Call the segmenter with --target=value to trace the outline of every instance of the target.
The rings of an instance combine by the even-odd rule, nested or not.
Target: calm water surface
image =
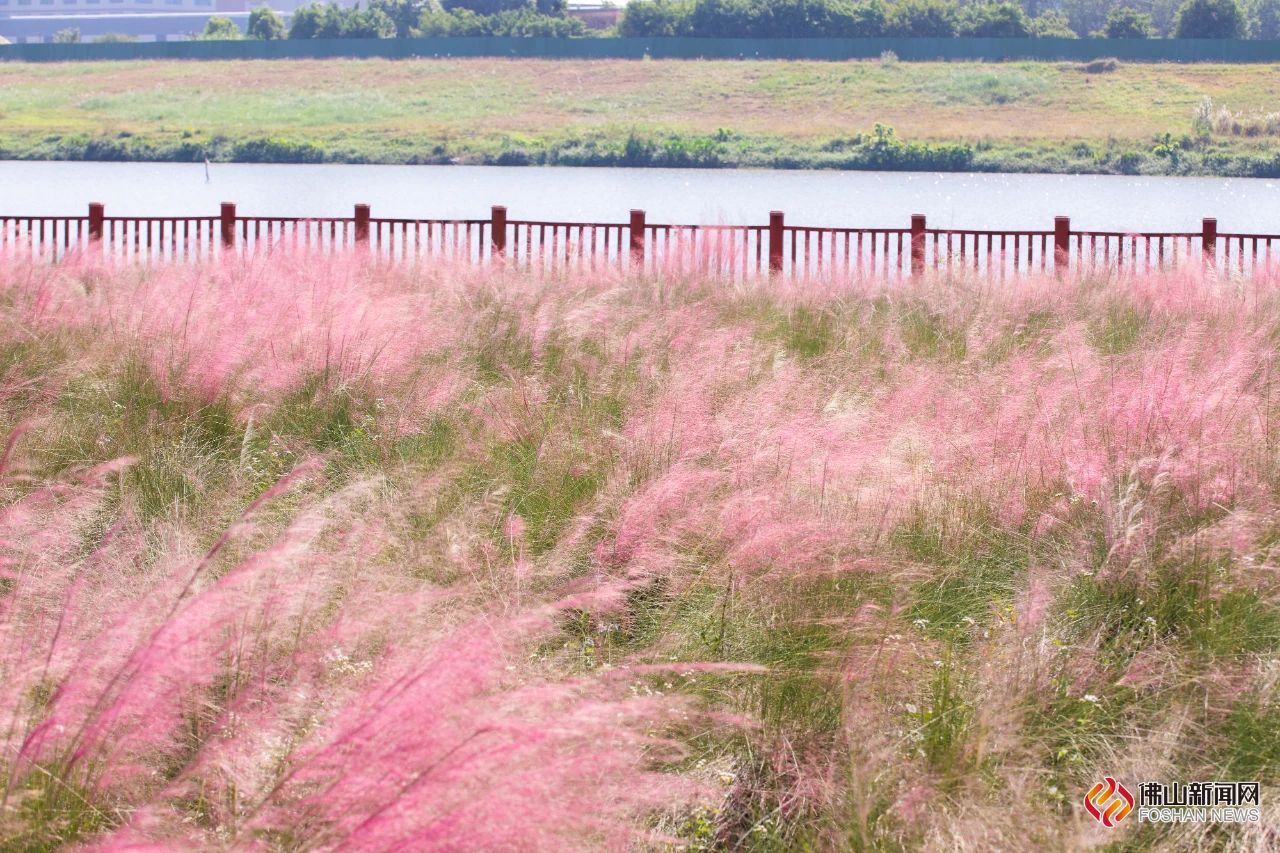
[[[212,215],[220,201],[234,201],[243,215],[316,216],[349,215],[355,202],[371,203],[375,217],[482,218],[493,204],[507,204],[511,218],[625,222],[630,207],[646,209],[650,222],[764,224],[771,209],[784,210],[789,223],[825,226],[905,227],[911,213],[924,213],[935,227],[1049,229],[1054,215],[1069,215],[1075,228],[1106,230],[1198,230],[1201,217],[1217,216],[1221,230],[1280,233],[1280,181],[1257,179],[805,171],[426,166],[213,164],[207,182],[204,164],[28,162],[0,161],[0,215],[79,215],[90,201],[104,201],[109,215]]]

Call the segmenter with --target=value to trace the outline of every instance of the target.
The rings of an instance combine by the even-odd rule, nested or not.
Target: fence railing
[[[298,248],[330,252],[361,250],[389,259],[445,259],[481,263],[499,259],[523,267],[547,271],[612,267],[639,272],[698,273],[741,279],[763,276],[919,276],[931,270],[970,271],[997,277],[1101,268],[1150,272],[1195,260],[1221,271],[1248,274],[1271,266],[1273,250],[1280,254],[1280,234],[1218,233],[1216,219],[1203,218],[1199,232],[1136,232],[1072,230],[1068,217],[1056,217],[1051,230],[989,230],[929,228],[925,215],[913,215],[907,228],[839,228],[789,225],[782,212],[771,212],[768,225],[685,225],[649,222],[643,210],[632,210],[627,222],[595,223],[511,219],[505,206],[493,206],[489,219],[417,219],[373,217],[369,205],[356,205],[352,216],[319,218],[240,216],[232,203],[223,203],[217,217],[108,217],[102,204],[93,203],[84,217],[0,216],[0,249],[21,247],[42,259],[57,260],[73,252],[101,253],[107,258],[145,262],[217,257],[231,252],[249,254]]]

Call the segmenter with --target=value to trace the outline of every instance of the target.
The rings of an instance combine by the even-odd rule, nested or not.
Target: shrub
[[[1044,13],[1032,19],[1029,23],[1030,34],[1037,38],[1060,38],[1073,39],[1078,37],[1069,25],[1067,17],[1062,11],[1053,10]]]
[[[827,146],[827,150],[844,155],[841,164],[845,168],[879,170],[921,171],[934,169],[963,171],[972,165],[973,151],[970,146],[959,144],[936,144],[908,142],[900,138],[892,127],[877,123],[870,133],[834,141]]]
[[[396,26],[386,14],[378,9],[372,8],[362,11],[357,7],[345,12],[338,37],[345,38],[393,38],[396,34]]]
[[[888,11],[881,1],[849,2],[845,0],[706,0],[675,2],[670,0],[638,0],[633,4],[629,4],[619,25],[619,34],[626,36],[665,36],[684,35],[737,38],[764,37],[873,37],[886,34]]]
[[[481,16],[493,15],[501,12],[514,11],[531,11],[536,8],[534,0],[443,0],[443,8],[447,11],[466,10]]]
[[[283,18],[276,12],[268,7],[255,8],[250,14],[246,34],[248,38],[258,40],[275,40],[285,38],[286,34]]]
[[[466,9],[457,9],[451,12],[438,11],[424,13],[414,32],[422,36],[492,36],[515,37],[580,37],[590,35],[585,23],[579,19],[570,17],[539,14],[529,9],[513,10],[491,15],[479,15]]]
[[[270,163],[317,163],[324,162],[325,149],[311,142],[274,138],[254,138],[236,142],[230,149],[230,159],[235,162]]]
[[[320,32],[325,28],[329,12],[327,7],[316,2],[312,2],[298,7],[293,13],[287,38],[294,39],[310,39],[319,37]]]
[[[1108,15],[1103,29],[1101,33],[1105,38],[1120,39],[1146,39],[1154,36],[1154,26],[1150,15],[1128,7],[1115,7]]]
[[[67,28],[55,32],[53,36],[53,42],[61,44],[81,43],[81,34],[79,28]]]
[[[760,37],[771,31],[771,13],[765,5],[755,0],[694,0],[690,20],[691,34],[700,37]]]
[[[868,0],[850,4],[831,4],[830,19],[831,23],[828,29],[811,32],[815,35],[828,34],[835,37],[856,38],[880,37],[886,34],[887,26],[887,10],[881,0]]]
[[[958,28],[958,35],[974,37],[1024,38],[1030,36],[1030,25],[1026,15],[1020,6],[1010,2],[984,3],[972,6],[963,13]]]
[[[224,16],[212,16],[208,20],[204,29],[198,37],[199,40],[240,40],[243,36],[239,28],[231,19]]]
[[[955,4],[946,0],[898,0],[889,5],[886,26],[886,35],[905,37],[925,37],[948,38],[956,35],[957,27],[957,12]]]
[[[137,37],[133,35],[121,33],[108,33],[96,37],[93,41],[96,43],[134,43],[138,41]]]
[[[618,24],[618,35],[625,37],[639,37],[648,36],[665,37],[690,35],[692,31],[692,19],[693,3],[689,0],[635,0],[626,5]]]
[[[1175,33],[1177,38],[1200,39],[1233,39],[1242,38],[1246,32],[1246,21],[1242,10],[1236,0],[1189,0],[1179,9],[1175,22]]]

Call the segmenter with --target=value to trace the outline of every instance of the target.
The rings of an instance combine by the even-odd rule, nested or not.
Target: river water
[[[770,210],[783,210],[790,224],[824,226],[905,227],[912,213],[925,213],[932,227],[1000,229],[1050,229],[1054,215],[1068,215],[1078,230],[1196,231],[1202,217],[1217,217],[1221,231],[1280,233],[1280,181],[1261,179],[1185,178],[1047,175],[537,167],[224,164],[199,164],[0,161],[0,215],[76,215],[91,201],[105,202],[108,215],[195,215],[216,213],[219,201],[235,201],[242,216],[348,216],[355,203],[371,203],[374,216],[414,218],[483,218],[492,204],[506,204],[511,218],[625,223],[630,208],[645,209],[650,222],[764,224]]]

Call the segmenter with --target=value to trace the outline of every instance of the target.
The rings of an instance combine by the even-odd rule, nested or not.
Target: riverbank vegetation
[[[472,60],[343,60],[279,62],[134,62],[0,64],[0,157],[14,159],[427,163],[900,169],[1280,176],[1274,115],[1280,84],[1276,66],[1096,63],[906,63],[887,58],[865,62]]]
[[[509,269],[398,265],[284,253],[221,264],[114,268],[82,259],[54,267],[0,256],[0,682],[0,848],[297,850],[321,847],[444,849],[998,849],[1255,850],[1275,847],[1280,766],[1280,587],[1277,583],[1280,279],[1227,280],[1198,271],[998,282],[976,278],[735,284],[668,271],[632,278],[607,269],[541,277]],[[1080,799],[1104,773],[1134,787],[1145,780],[1259,780],[1263,821],[1247,826],[1095,824]]]

